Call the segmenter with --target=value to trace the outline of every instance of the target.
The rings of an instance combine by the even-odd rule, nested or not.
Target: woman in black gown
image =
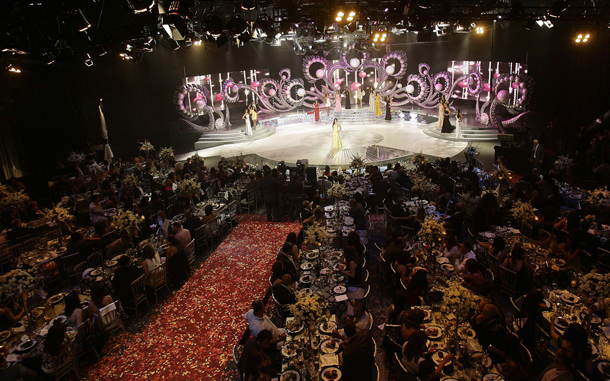
[[[346,97],[346,102],[345,109],[351,109],[350,91],[347,87],[344,91],[344,93]]]
[[[450,111],[448,103],[445,101],[443,102],[444,97],[443,99],[442,97],[441,101],[444,105],[444,115],[442,127],[441,132],[444,133],[451,133],[454,131],[454,127],[450,122],[449,116],[451,112]]]
[[[390,121],[391,121],[392,118],[391,113],[391,100],[390,96],[387,96],[386,99],[386,109],[385,120]]]

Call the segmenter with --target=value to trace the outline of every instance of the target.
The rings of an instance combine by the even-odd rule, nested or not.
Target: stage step
[[[256,130],[253,131],[253,135],[247,136],[245,133],[245,128],[214,132],[207,133],[201,136],[198,141],[194,143],[194,149],[198,150],[212,147],[227,144],[242,143],[254,141],[265,138],[274,134],[276,130],[273,128],[267,128],[259,125]]]
[[[456,138],[454,133],[441,133],[439,127],[435,124],[424,127],[423,132],[427,135],[436,138],[453,141],[494,141],[498,140],[498,131],[494,129],[474,129],[470,128],[466,129],[462,129],[460,138]]]

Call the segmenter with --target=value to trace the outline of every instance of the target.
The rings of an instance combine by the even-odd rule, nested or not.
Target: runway
[[[340,151],[332,151],[332,126],[328,123],[314,122],[277,126],[275,134],[262,139],[248,142],[228,144],[204,149],[177,156],[177,160],[183,160],[196,153],[202,157],[222,156],[228,158],[237,156],[254,154],[259,156],[264,160],[292,163],[302,159],[308,159],[311,165],[348,166],[354,157],[361,157],[368,163],[394,161],[421,152],[427,155],[439,157],[450,157],[458,154],[467,146],[466,142],[444,140],[429,136],[424,133],[425,124],[413,123],[395,119],[394,121],[377,120],[370,123],[341,123],[342,129],[340,136],[343,147]]]

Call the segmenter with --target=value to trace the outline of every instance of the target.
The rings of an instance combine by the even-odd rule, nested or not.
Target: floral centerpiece
[[[560,155],[556,161],[555,160],[555,164],[560,170],[564,170],[572,166],[573,166],[573,160],[571,159],[566,155]]]
[[[27,271],[22,269],[14,269],[2,276],[0,276],[0,295],[2,295],[2,299],[4,299],[12,294],[21,294],[25,291],[34,287],[38,283],[38,279],[31,274]]]
[[[133,175],[128,175],[123,179],[122,183],[124,187],[133,188],[139,186],[141,182],[140,183],[140,179],[137,176]]]
[[[323,316],[327,305],[326,301],[318,295],[314,293],[302,293],[298,298],[296,303],[292,304],[289,308],[295,319],[295,321],[302,322],[315,322]]]
[[[353,168],[357,169],[358,171],[365,166],[364,160],[360,157],[359,156],[355,156],[350,164],[350,167]]]
[[[192,178],[188,178],[181,181],[177,182],[176,187],[176,193],[181,196],[191,198],[197,195],[201,194],[201,186],[199,182]]]
[[[88,166],[89,172],[92,175],[94,175],[100,172],[105,172],[106,170],[104,166],[96,162],[95,162]]]
[[[174,156],[174,151],[172,147],[163,147],[159,153],[159,159],[163,161],[170,161]]]
[[[56,223],[60,222],[65,223],[75,220],[75,216],[70,213],[69,209],[64,207],[60,204],[50,209],[44,209],[44,214],[42,218],[43,221],[48,222]]]
[[[412,159],[413,164],[414,164],[419,167],[420,166],[426,164],[428,161],[427,157],[421,152],[416,154],[415,154]]]
[[[328,197],[333,197],[339,199],[349,196],[349,192],[345,185],[337,183],[334,183],[327,191],[326,193]]]
[[[68,162],[77,164],[85,160],[85,154],[81,152],[71,151],[67,159]]]
[[[331,236],[326,230],[325,226],[320,225],[318,222],[313,222],[313,224],[305,229],[306,238],[305,242],[312,245],[318,246],[319,243],[323,243],[330,240]]]
[[[411,189],[411,193],[418,194],[423,197],[428,194],[436,192],[437,186],[436,184],[432,183],[429,179],[422,175],[417,175],[412,177],[413,185]]]
[[[125,232],[130,233],[134,230],[139,230],[139,224],[141,220],[138,216],[131,211],[126,211],[120,210],[118,214],[114,217],[112,221],[112,225],[115,229],[121,233]]]
[[[587,295],[587,297],[592,298],[601,299],[605,298],[610,297],[610,273],[602,274],[592,271],[591,273],[587,273],[579,279],[580,284],[578,288],[578,293]]]
[[[493,172],[492,176],[497,179],[499,180],[506,179],[507,181],[512,179],[512,173],[504,167],[500,167]]]
[[[431,217],[426,217],[417,235],[423,240],[430,243],[435,242],[440,242],[443,238],[446,233],[444,226],[440,222],[435,220]]]
[[[528,203],[516,202],[514,207],[511,209],[512,213],[514,219],[518,221],[530,222],[530,221],[538,220],[533,207]]]
[[[444,295],[441,307],[441,312],[445,313],[456,312],[461,312],[464,317],[472,309],[476,309],[481,298],[465,287],[458,281],[454,280],[447,281],[448,287],[439,287],[439,291],[442,291]]]
[[[470,141],[464,151],[464,155],[466,160],[468,163],[478,156],[480,152],[478,146],[473,146],[471,142]]]
[[[31,198],[22,190],[15,192],[10,192],[7,188],[6,193],[0,193],[0,206],[5,207],[9,207],[13,206],[19,208],[23,207]]]
[[[591,205],[598,206],[602,205],[607,204],[610,202],[610,191],[608,191],[606,187],[602,188],[599,188],[594,190],[589,193],[587,200]]]
[[[238,168],[242,168],[247,165],[246,164],[244,159],[242,155],[234,157],[233,157],[229,163],[229,166],[236,169]]]
[[[153,151],[155,150],[153,145],[151,144],[149,140],[145,139],[144,142],[140,143],[140,149],[141,151],[145,151],[148,155],[148,152]]]

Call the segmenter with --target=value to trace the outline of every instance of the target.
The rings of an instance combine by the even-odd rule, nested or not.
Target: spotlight
[[[555,0],[552,5],[549,9],[547,14],[551,17],[555,17],[556,18],[560,17],[562,13],[572,5],[572,0]]]
[[[74,25],[79,32],[83,32],[90,28],[92,26],[91,25],[85,17],[80,8],[75,11],[70,13],[71,18]]]
[[[193,45],[198,46],[202,45],[202,41],[201,40],[197,40],[193,42]]]
[[[342,17],[337,16],[335,19],[335,21],[339,22],[342,21]]]
[[[226,26],[230,33],[234,36],[238,36],[244,33],[248,30],[249,26],[247,22],[240,16],[239,15],[235,15],[231,17],[231,19],[227,22]]]
[[[45,63],[48,65],[50,65],[54,63],[54,58],[52,53],[46,53],[45,55],[44,53]]]
[[[484,31],[483,27],[476,27],[476,33],[479,34],[483,34],[484,32]]]
[[[205,22],[204,33],[212,38],[216,39],[222,35],[223,27],[223,21],[221,17],[217,15],[209,15]]]
[[[385,44],[388,36],[387,31],[383,30],[377,30],[376,32],[375,30],[371,36],[371,42],[374,44]]]
[[[7,69],[9,72],[16,73],[21,73],[21,70],[18,68],[17,68],[11,64],[10,63],[7,67]]]
[[[522,26],[527,30],[533,30],[535,28],[536,24],[535,20],[531,18],[529,18],[526,23],[526,24]]]
[[[257,8],[257,1],[255,0],[242,0],[241,5],[241,9],[244,10],[253,10]]]
[[[337,13],[337,17],[343,17],[344,16],[344,12],[340,11]]]
[[[107,54],[106,49],[105,51],[104,47],[100,44],[94,46],[95,53],[99,56],[103,56]]]
[[[582,43],[588,42],[591,36],[587,33],[582,33],[584,34],[578,34],[575,40],[576,44],[577,43],[584,42]]]
[[[93,62],[89,53],[85,53],[83,56],[84,60],[84,64],[88,67],[89,67],[93,66]]]

